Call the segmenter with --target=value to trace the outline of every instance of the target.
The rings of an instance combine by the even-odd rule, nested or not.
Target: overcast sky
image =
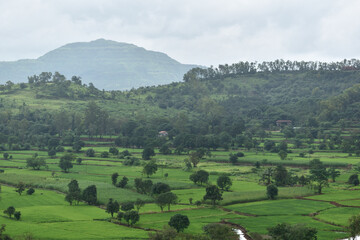
[[[232,63],[245,60],[255,61],[272,60],[281,58],[295,60],[318,60],[333,61],[348,58],[360,58],[360,1],[354,0],[223,0],[88,0],[0,0],[0,61],[6,61],[27,58],[36,58],[51,50],[71,42],[89,41],[101,38],[134,44],[150,50],[160,51],[181,62],[205,65],[216,65],[224,63]]]

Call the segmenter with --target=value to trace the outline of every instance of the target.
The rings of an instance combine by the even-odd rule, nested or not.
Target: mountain
[[[53,72],[57,71],[63,74],[68,78],[75,75],[81,76],[84,83],[88,83],[92,82],[97,88],[111,90],[127,89],[145,86],[165,84],[182,80],[183,75],[190,69],[197,66],[182,64],[161,52],[149,51],[143,48],[130,44],[101,39],[89,42],[81,42],[68,44],[49,52],[42,56],[36,59],[24,60],[20,60],[12,62],[0,62],[0,83],[4,83],[9,80],[13,82],[26,82],[28,76],[45,72]]]

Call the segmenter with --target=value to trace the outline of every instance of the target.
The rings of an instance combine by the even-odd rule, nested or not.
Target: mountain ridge
[[[28,76],[45,72],[60,72],[70,79],[72,75],[81,76],[84,83],[88,83],[92,82],[95,86],[101,89],[114,90],[121,90],[146,86],[167,84],[173,82],[181,81],[184,74],[190,69],[199,66],[187,64],[182,64],[164,53],[148,50],[133,44],[101,39],[88,42],[80,42],[70,43],[55,49],[35,59],[21,59],[16,61],[6,62],[0,62],[0,82],[4,83],[9,80],[16,83],[26,81]]]

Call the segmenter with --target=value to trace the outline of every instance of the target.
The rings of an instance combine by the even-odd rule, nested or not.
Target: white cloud
[[[242,60],[271,60],[279,58],[305,60],[339,60],[345,58],[360,58],[360,45],[356,43],[360,36],[360,16],[357,12],[360,7],[360,2],[355,0],[312,1],[308,0],[232,0],[220,1],[210,0],[184,1],[164,0],[54,0],[0,0],[0,60],[14,60],[22,58],[35,58],[59,46],[76,41],[89,41],[100,38],[132,43],[145,48],[163,52],[183,63],[193,63],[205,65],[236,62]]]

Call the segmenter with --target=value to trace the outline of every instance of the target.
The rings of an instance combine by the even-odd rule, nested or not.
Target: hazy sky
[[[221,63],[231,63],[246,60],[254,61],[273,60],[279,58],[297,60],[323,60],[330,61],[348,58],[360,58],[360,0],[223,0],[88,0],[0,0],[0,61],[27,58],[36,58],[51,50],[71,42],[89,41],[101,38],[134,44],[150,50],[160,51],[181,62],[208,65],[217,65]]]

